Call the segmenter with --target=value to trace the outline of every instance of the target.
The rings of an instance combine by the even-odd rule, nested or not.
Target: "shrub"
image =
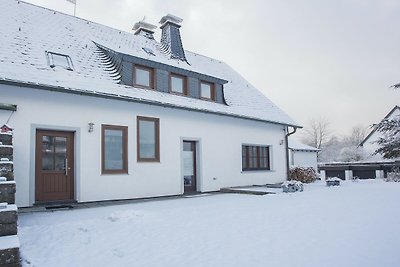
[[[301,192],[304,190],[304,187],[302,182],[292,180],[290,181],[285,181],[282,185],[283,192],[287,193],[298,192],[298,191]]]
[[[293,167],[295,168],[291,168],[289,174],[291,180],[294,180],[299,181],[303,183],[309,183],[313,182],[317,179],[317,175],[314,169],[315,168],[309,167]]]
[[[387,175],[387,178],[383,179],[387,182],[400,182],[400,167],[393,167],[391,173],[390,171]]]

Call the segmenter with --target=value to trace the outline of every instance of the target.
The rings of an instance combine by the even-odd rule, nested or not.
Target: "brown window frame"
[[[216,101],[216,99],[215,84],[213,83],[204,81],[200,81],[199,84],[200,94],[200,98],[205,100],[212,101]],[[203,97],[201,93],[202,93],[201,86],[203,84],[211,85],[210,86],[210,98],[204,97]]]
[[[248,171],[267,170],[271,170],[270,159],[270,146],[260,145],[244,145],[243,143],[242,148],[242,171]],[[250,149],[253,150],[253,148],[256,148],[256,156],[255,154],[256,162],[256,167],[250,167],[250,152],[249,154]],[[260,153],[261,149],[266,149],[266,155],[265,157],[261,157]],[[267,166],[265,167],[261,167],[262,163],[262,159],[263,159],[266,158],[267,160]]]
[[[188,94],[188,80],[186,76],[181,75],[173,73],[170,73],[169,76],[169,92],[173,94],[182,95],[187,96]],[[177,92],[172,90],[172,79],[173,77],[182,79],[183,85],[183,93]]]
[[[127,174],[128,172],[128,127],[126,126],[110,125],[106,124],[102,124],[101,127],[101,132],[102,130],[101,136],[102,140],[101,141],[102,145],[101,152],[101,166],[102,174]],[[109,170],[105,169],[105,132],[107,129],[116,130],[121,130],[122,132],[123,144],[123,168],[119,170]]]
[[[154,90],[155,88],[155,69],[141,65],[133,64],[133,78],[132,76],[134,86],[139,88],[150,89]],[[149,84],[150,86],[141,85],[136,83],[136,70],[138,69],[150,72],[149,73]]]
[[[138,116],[137,117],[137,162],[160,162],[160,133],[159,118],[150,117]],[[141,120],[144,121],[151,121],[155,123],[155,154],[156,154],[154,158],[141,158],[140,155],[140,134],[139,123]]]

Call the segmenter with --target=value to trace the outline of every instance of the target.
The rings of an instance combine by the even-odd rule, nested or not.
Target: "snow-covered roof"
[[[284,112],[224,62],[185,50],[186,58],[190,65],[183,61],[177,59],[173,59],[162,51],[160,43],[139,34],[137,35],[112,28],[17,0],[1,0],[0,5],[0,27],[1,31],[0,54],[0,83],[24,85],[32,87],[126,100],[215,113],[299,127],[299,125]],[[95,43],[109,48],[117,52],[179,68],[228,81],[224,86],[224,97],[227,105],[203,100],[118,84],[104,65],[98,54],[98,47]],[[50,68],[45,51],[68,55],[71,59],[73,64],[73,72],[59,67]],[[150,48],[155,55],[150,55],[142,48]]]
[[[397,111],[399,115],[400,113],[400,106],[396,105],[382,120],[388,119]],[[360,146],[363,146],[376,131],[377,129],[375,125],[369,134],[368,134],[360,144]]]
[[[310,146],[306,145],[295,140],[289,138],[288,143],[289,150],[290,149],[298,151],[311,151],[316,152],[320,151],[320,149]]]

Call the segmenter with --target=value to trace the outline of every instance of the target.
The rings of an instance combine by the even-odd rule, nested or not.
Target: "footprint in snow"
[[[89,230],[86,228],[81,226],[77,229],[81,232],[83,233],[87,233],[83,235],[80,235],[80,243],[86,245],[91,243],[91,239],[90,235],[87,235],[87,234]]]
[[[83,228],[82,226],[78,228],[79,231],[87,233],[85,232],[88,232],[88,229],[84,227]]]
[[[120,258],[124,257],[124,253],[122,251],[118,249],[114,249],[113,252],[114,255]]]
[[[120,218],[119,217],[114,215],[110,215],[110,217],[109,215],[107,219],[112,222],[115,222],[119,220]]]
[[[91,242],[91,237],[89,236],[82,236],[80,242],[81,244],[86,245],[90,244]]]

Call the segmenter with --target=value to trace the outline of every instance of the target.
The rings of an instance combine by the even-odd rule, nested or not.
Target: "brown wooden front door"
[[[197,179],[196,174],[196,142],[190,141],[183,141],[183,169],[184,189],[184,193],[196,192],[197,191],[196,180]]]
[[[74,200],[74,133],[72,132],[37,130],[36,137],[36,152],[35,175],[35,202],[71,201]]]

